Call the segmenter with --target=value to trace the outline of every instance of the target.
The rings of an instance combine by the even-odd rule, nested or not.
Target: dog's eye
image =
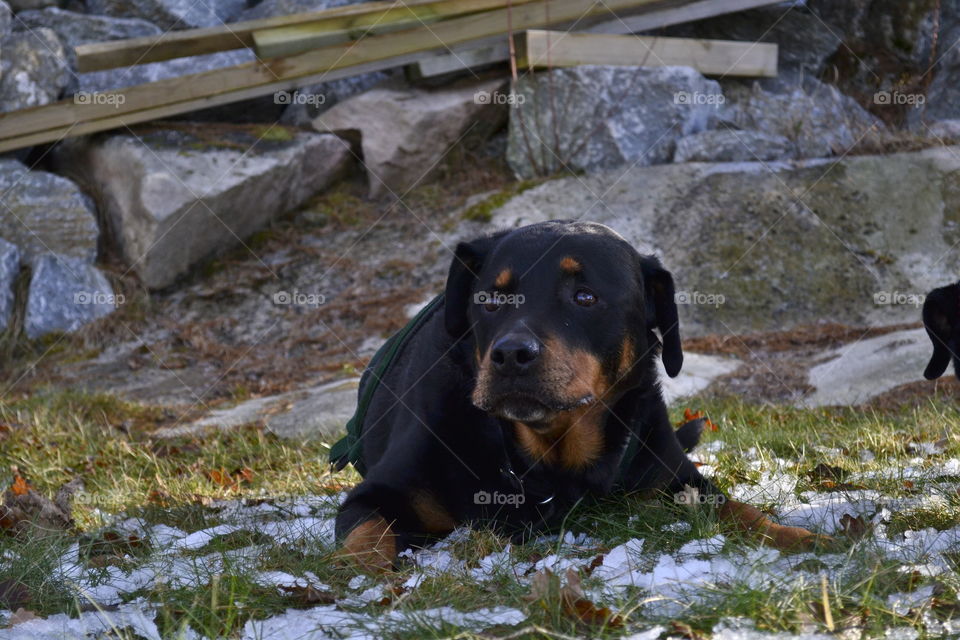
[[[487,312],[493,312],[497,311],[500,307],[499,301],[496,296],[489,296],[489,294],[484,302],[483,307]]]
[[[579,289],[574,296],[574,300],[578,305],[587,307],[593,305],[596,301],[595,295],[591,292],[584,289]]]

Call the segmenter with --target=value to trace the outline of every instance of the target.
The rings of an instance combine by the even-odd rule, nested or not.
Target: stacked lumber
[[[539,60],[555,57],[571,63],[610,63],[610,55],[594,52],[593,48],[622,50],[618,55],[633,55],[633,64],[645,64],[636,51],[650,44],[580,39],[610,37],[582,35],[572,39],[551,37],[542,27],[586,27],[611,22],[611,13],[617,23],[640,20],[649,28],[694,19],[724,6],[733,11],[745,5],[773,4],[770,0],[604,0],[397,0],[376,2],[208,28],[169,32],[159,36],[83,45],[76,48],[78,69],[82,72],[108,69],[247,47],[259,55],[255,62],[103,92],[97,100],[80,103],[70,100],[0,115],[0,152],[162,118],[376,70],[438,60],[438,52],[469,58],[481,46],[499,52],[511,35],[529,31],[524,40],[527,65],[540,66]],[[690,50],[690,44],[663,45],[654,44],[659,56],[676,64],[694,63],[711,70],[708,58],[722,49],[726,60],[741,50],[711,43],[706,54],[702,46],[685,62],[681,50]],[[750,74],[765,75],[775,72],[775,49],[771,58],[768,44],[737,68]]]

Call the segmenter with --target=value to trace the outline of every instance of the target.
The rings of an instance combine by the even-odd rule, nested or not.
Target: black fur
[[[960,326],[960,283],[934,289],[926,298],[923,308],[923,322],[933,345],[933,354],[924,372],[926,378],[932,380],[941,377],[952,359],[955,375],[960,379]]]

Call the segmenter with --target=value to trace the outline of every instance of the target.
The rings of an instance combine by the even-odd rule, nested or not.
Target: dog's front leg
[[[817,546],[831,543],[833,538],[812,532],[804,528],[781,525],[774,522],[756,507],[727,498],[718,511],[718,516],[722,522],[728,523],[738,530],[757,535],[765,542],[778,549],[785,551],[802,551],[809,550]]]
[[[393,486],[367,479],[351,491],[338,513],[336,520],[336,538],[342,546],[337,555],[352,561],[365,570],[372,572],[386,572],[394,566],[398,553],[414,543],[429,537],[446,535],[456,527],[457,521],[433,491],[413,486]]]

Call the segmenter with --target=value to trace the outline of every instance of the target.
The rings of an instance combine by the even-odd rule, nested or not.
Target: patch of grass
[[[12,402],[0,401],[0,424],[13,425],[4,434],[0,462],[0,487],[13,479],[6,470],[15,465],[35,490],[51,497],[59,487],[78,475],[84,481],[85,489],[75,500],[74,516],[81,530],[103,525],[102,512],[128,511],[150,520],[154,518],[173,520],[178,527],[206,527],[206,518],[201,515],[205,505],[216,499],[262,498],[266,495],[304,495],[327,491],[332,477],[326,460],[329,445],[323,442],[293,443],[251,427],[186,438],[158,441],[151,436],[151,425],[168,419],[162,410],[120,400],[105,394],[86,394],[70,391],[45,393]]]
[[[539,179],[528,179],[509,184],[500,191],[477,203],[467,208],[462,215],[463,219],[478,222],[490,222],[494,211],[505,204],[515,196],[543,182]]]
[[[73,476],[82,476],[87,488],[75,507],[77,530],[38,539],[0,537],[0,572],[24,584],[32,595],[29,608],[42,616],[61,611],[73,614],[92,605],[69,582],[53,578],[57,564],[71,544],[79,542],[81,563],[103,562],[104,577],[115,567],[130,571],[158,551],[156,543],[106,536],[107,513],[124,513],[145,523],[166,525],[188,533],[232,521],[224,500],[276,505],[265,518],[281,522],[293,516],[282,507],[288,497],[337,492],[359,480],[354,471],[331,475],[326,466],[327,445],[317,442],[287,443],[253,427],[161,442],[151,436],[152,426],[171,420],[165,412],[105,396],[51,392],[0,403],[0,424],[8,425],[0,451],[0,475],[14,465],[39,492],[49,495]],[[725,487],[760,480],[760,470],[781,469],[799,478],[798,491],[823,490],[827,483],[858,483],[896,499],[929,496],[935,485],[878,472],[910,466],[935,465],[960,454],[960,409],[946,401],[888,410],[818,409],[751,405],[734,398],[691,399],[686,405],[706,412],[719,429],[705,434],[705,443],[722,439],[728,446],[715,455],[716,482]],[[678,620],[697,633],[709,633],[720,619],[745,616],[763,631],[825,631],[824,591],[835,629],[858,627],[874,638],[893,626],[921,626],[923,612],[945,620],[959,612],[956,575],[923,576],[863,545],[845,539],[832,553],[799,559],[797,569],[829,577],[826,585],[799,583],[787,591],[743,584],[704,586],[705,602],[685,604]],[[196,585],[156,586],[134,593],[160,605],[158,623],[164,637],[175,637],[187,628],[208,637],[235,637],[248,621],[276,615],[291,607],[317,606],[256,582],[255,571],[279,571],[302,577],[308,571],[331,590],[327,597],[343,598],[359,592],[348,586],[357,573],[335,560],[328,540],[306,530],[296,544],[280,543],[267,529],[245,524],[179,554],[179,559],[196,564]],[[580,503],[568,516],[561,532],[586,533],[593,541],[572,553],[583,560],[593,560],[628,540],[642,538],[644,555],[652,563],[662,554],[673,554],[687,542],[723,533],[727,538],[724,552],[750,554],[760,543],[725,530],[709,509],[691,509],[662,497],[616,495],[600,501]],[[386,599],[344,608],[373,614],[451,606],[465,611],[496,606],[514,607],[526,613],[527,637],[620,637],[624,628],[585,626],[554,606],[527,602],[528,588],[508,572],[481,583],[451,573],[427,578],[412,592],[401,587],[416,571],[408,564],[383,580]],[[945,481],[940,502],[926,501],[893,514],[887,535],[930,527],[942,529],[960,525],[960,500]],[[447,550],[470,568],[491,553],[504,549],[510,540],[481,527],[452,542]],[[649,594],[637,588],[608,603],[631,627],[672,622],[648,614]],[[938,596],[932,608],[900,616],[889,609],[888,595],[934,584]],[[513,560],[534,562],[558,551],[562,543],[540,540],[510,545]],[[442,637],[445,631],[414,622],[390,631],[397,638]],[[910,443],[939,443],[936,451],[919,461]],[[518,634],[515,628],[494,628],[485,637]],[[684,406],[671,410],[671,419],[681,423]],[[1,488],[12,475],[0,476]]]

